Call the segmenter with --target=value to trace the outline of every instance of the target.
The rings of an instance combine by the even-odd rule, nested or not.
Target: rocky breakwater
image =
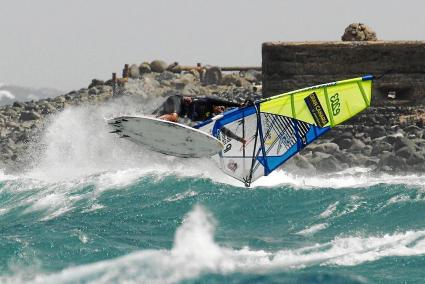
[[[21,171],[27,164],[29,148],[33,145],[39,143],[39,139],[48,121],[54,118],[57,113],[72,106],[99,105],[122,98],[145,103],[146,99],[159,98],[158,102],[170,95],[179,94],[192,96],[207,95],[216,96],[239,102],[249,99],[253,100],[261,98],[261,72],[253,70],[226,73],[217,67],[188,68],[174,63],[169,65],[162,61],[156,60],[149,63],[136,64],[129,66],[128,78],[118,78],[116,84],[112,81],[93,80],[89,87],[56,97],[22,103],[17,102],[0,108],[0,168],[10,171]],[[423,126],[425,122],[425,116],[422,106],[404,106],[387,104],[389,105],[372,107],[343,125],[336,127],[326,135],[309,146],[284,165],[285,169],[308,174],[333,172],[354,167],[370,168],[374,172],[403,173],[423,173],[425,169],[425,132]]]
[[[119,78],[115,83],[111,80],[105,81],[94,79],[88,87],[52,98],[47,98],[36,101],[18,102],[0,108],[0,169],[10,172],[22,171],[26,168],[31,157],[30,151],[33,146],[38,144],[45,128],[48,123],[57,114],[67,108],[89,105],[97,105],[124,98],[140,102],[153,98],[161,98],[176,94],[195,96],[205,95],[216,96],[240,102],[248,98],[254,100],[261,97],[261,90],[255,85],[261,85],[261,72],[253,70],[248,70],[241,72],[222,72],[220,68],[210,66],[189,68],[176,63],[168,64],[160,60],[131,65],[125,78]]]

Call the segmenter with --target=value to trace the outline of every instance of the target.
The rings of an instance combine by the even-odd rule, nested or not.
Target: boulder
[[[382,137],[386,135],[386,131],[385,127],[377,125],[373,127],[369,133],[371,138],[374,139],[380,137]]]
[[[310,159],[309,160],[312,164],[316,166],[319,162],[321,160],[327,158],[331,156],[332,155],[324,153],[320,152],[316,152],[318,151],[314,152],[313,153]]]
[[[56,103],[64,103],[66,100],[64,96],[59,96],[55,98],[52,100]]]
[[[372,155],[371,154],[373,147],[371,145],[367,145],[367,143],[364,148],[360,151],[363,155],[368,156],[368,157]]]
[[[415,149],[416,147],[415,143],[407,138],[405,137],[396,137],[394,141],[394,150],[396,151],[402,148],[407,146],[408,147]]]
[[[359,152],[363,151],[366,145],[361,141],[361,140],[353,138],[355,139],[352,140],[352,144],[350,148],[350,151],[358,153]]]
[[[93,87],[104,85],[106,83],[103,80],[95,79],[94,78],[88,87],[89,89]],[[75,90],[74,93],[76,93]]]
[[[129,77],[133,79],[138,79],[140,77],[140,73],[139,66],[138,66],[135,64],[134,64],[130,66],[129,71]]]
[[[21,102],[15,101],[12,106],[15,107],[19,108],[23,108],[25,105],[26,104]]]
[[[344,33],[341,37],[342,41],[376,41],[377,39],[376,33],[369,27],[366,25],[362,23],[352,23],[345,29]]]
[[[235,74],[228,74],[224,76],[221,82],[222,85],[229,85],[227,86],[235,85],[233,86],[248,88],[252,86],[252,85],[249,81],[244,78],[240,77]]]
[[[308,160],[308,159],[298,154],[299,155],[296,155],[291,159],[283,165],[283,169],[288,172],[291,172],[297,175],[311,175],[316,173],[316,169]]]
[[[165,71],[159,74],[155,77],[156,80],[162,83],[165,81],[170,81],[178,78],[178,75],[175,74],[169,71]]]
[[[41,115],[38,113],[34,111],[25,111],[21,113],[20,120],[23,121],[36,120],[41,119]]]
[[[242,77],[251,83],[258,83],[262,82],[262,73],[261,71],[253,70],[247,70],[249,71],[241,72],[241,77]]]
[[[161,60],[155,60],[150,63],[150,67],[153,73],[154,72],[161,73],[167,70],[168,65],[167,64],[167,63]]]
[[[334,140],[334,142],[338,144],[341,149],[346,149],[350,148],[353,143],[353,140],[350,138],[346,138],[338,140],[338,142]]]
[[[150,64],[146,62],[145,62],[139,65],[139,72],[140,74],[144,74],[152,72]]]
[[[404,131],[409,134],[413,134],[422,133],[422,129],[419,127],[415,125],[409,125],[408,127],[404,128]]]
[[[310,148],[313,152],[313,153],[318,152],[320,152],[328,154],[335,154],[335,153],[340,151],[339,147],[336,143],[328,142],[329,143],[324,143],[316,145],[311,145]]]
[[[181,92],[181,95],[186,96],[196,96],[200,94],[200,89],[198,85],[191,83],[189,83],[184,86]]]
[[[220,85],[222,81],[223,76],[220,68],[218,67],[211,67],[207,69],[203,77],[203,81],[202,82],[207,85]]]
[[[385,153],[380,156],[379,159],[378,167],[382,169],[382,168],[386,166],[389,167],[394,170],[403,169],[405,169],[406,165],[406,161],[405,158],[398,156],[392,153],[385,152]]]
[[[392,152],[393,146],[389,143],[384,141],[380,141],[380,142],[374,144],[372,150],[371,155],[374,156],[379,155],[384,151]]]
[[[174,73],[181,73],[181,67],[178,62],[173,62],[175,63],[170,64],[167,68],[166,70]]]
[[[407,157],[406,163],[409,167],[410,166],[418,164],[425,164],[425,158],[422,154],[418,152],[414,152],[408,159]]]
[[[335,157],[331,156],[328,157],[320,160],[319,160],[316,166],[317,171],[320,172],[333,172],[342,170],[343,168],[342,166]]]

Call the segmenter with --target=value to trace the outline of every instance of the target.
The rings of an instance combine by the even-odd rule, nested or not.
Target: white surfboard
[[[129,140],[137,144],[143,145],[151,150],[168,155],[180,157],[190,158],[209,157],[215,155],[223,149],[223,143],[214,137],[204,132],[185,125],[145,116],[123,116],[108,120],[108,124],[115,130],[111,132],[117,134],[121,137]]]

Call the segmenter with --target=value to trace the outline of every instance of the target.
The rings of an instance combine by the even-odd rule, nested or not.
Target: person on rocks
[[[202,121],[211,118],[224,112],[227,107],[240,107],[244,105],[216,98],[205,96],[199,97],[195,97],[176,95],[174,95],[167,98],[167,100],[159,107],[153,113],[157,118],[173,122],[179,122],[179,119],[186,117],[192,121]],[[246,143],[246,140],[236,135],[224,127],[222,130],[224,134],[244,144]]]

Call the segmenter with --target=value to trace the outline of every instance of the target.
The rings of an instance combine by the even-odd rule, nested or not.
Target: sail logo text
[[[321,127],[325,126],[329,121],[321,104],[315,92],[313,92],[308,96],[304,98],[305,101],[316,124]]]
[[[331,106],[333,115],[337,116],[340,112],[340,104],[339,95],[337,92],[336,94],[330,97]]]

